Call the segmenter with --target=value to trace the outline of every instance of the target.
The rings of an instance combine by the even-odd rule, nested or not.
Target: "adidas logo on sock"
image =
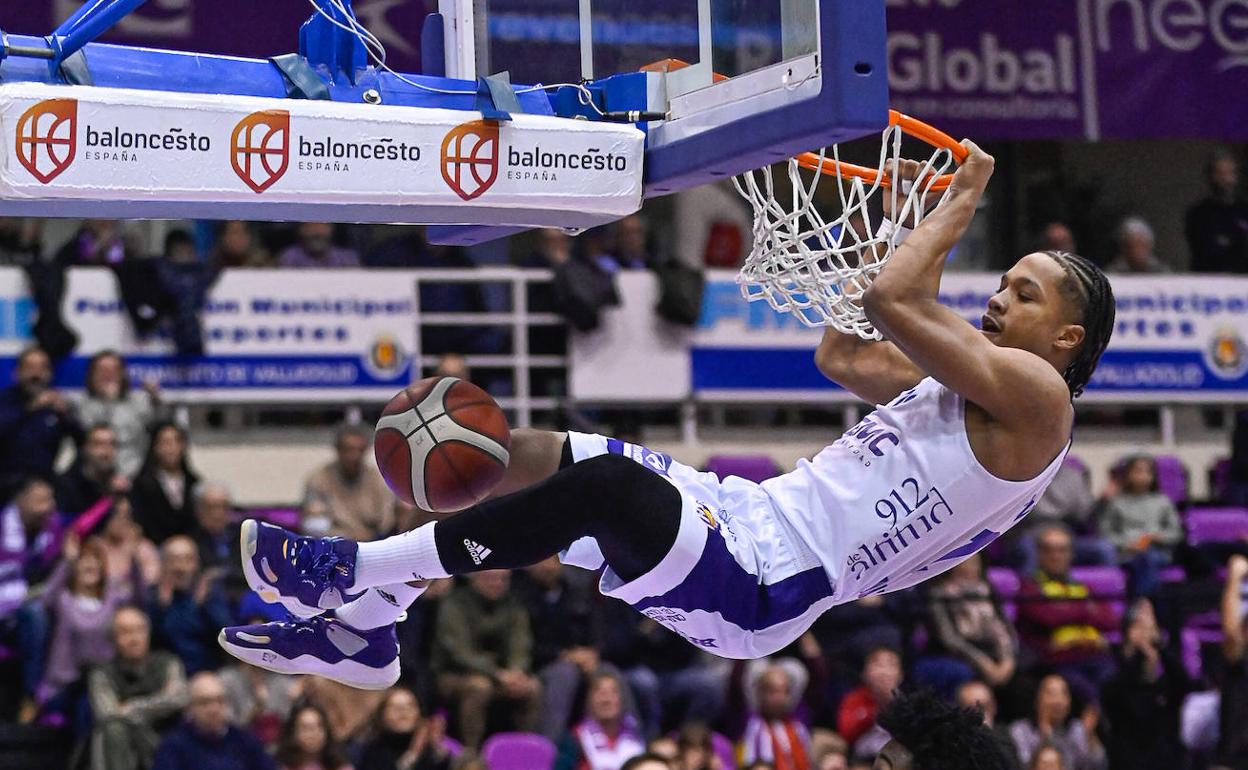
[[[486,558],[492,553],[492,550],[466,538],[463,542],[468,554],[476,565],[481,565]]]

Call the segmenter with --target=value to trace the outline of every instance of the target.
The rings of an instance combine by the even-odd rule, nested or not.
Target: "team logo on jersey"
[[[714,530],[718,530],[720,523],[715,514],[706,504],[698,502],[697,506],[697,510],[700,517],[707,527]]]
[[[231,133],[231,165],[237,176],[257,194],[264,192],[283,176],[289,165],[290,125],[290,112],[283,110],[266,110],[253,113],[240,120]]]
[[[16,152],[19,163],[42,184],[48,184],[70,166],[75,157],[77,129],[77,99],[51,99],[39,102],[25,111],[18,120],[16,126]]]
[[[491,121],[479,120],[459,125],[445,135],[441,148],[441,171],[443,179],[450,189],[465,201],[471,200],[484,194],[496,181],[499,169],[499,123]]]

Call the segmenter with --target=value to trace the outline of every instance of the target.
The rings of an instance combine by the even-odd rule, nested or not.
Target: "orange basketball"
[[[501,479],[509,461],[510,431],[504,413],[491,396],[479,387],[454,377],[431,377],[410,385],[390,400],[377,424],[374,447],[378,467],[389,488],[404,502],[429,511],[447,513],[467,508],[485,498]]]

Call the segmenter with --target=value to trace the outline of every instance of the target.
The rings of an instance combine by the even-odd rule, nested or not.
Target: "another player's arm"
[[[1053,425],[1053,415],[1070,408],[1068,388],[1052,367],[1043,360],[1025,351],[995,346],[963,318],[938,302],[937,295],[947,254],[968,228],[994,167],[994,159],[967,140],[968,157],[955,174],[948,200],[924,219],[894,253],[863,297],[867,318],[917,366],[1006,425],[1041,427]]]
[[[830,328],[825,331],[821,342],[815,353],[815,365],[824,376],[840,385],[860,399],[873,404],[887,404],[902,392],[914,386],[925,376],[923,371],[893,344],[887,341],[865,340],[855,335],[842,334]]]

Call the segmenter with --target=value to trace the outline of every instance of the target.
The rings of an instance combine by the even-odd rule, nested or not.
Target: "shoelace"
[[[317,549],[316,539],[308,538],[299,540],[296,546],[292,562],[299,571],[322,582],[338,583],[331,576],[336,575],[344,577],[348,574],[349,564],[331,547]]]

